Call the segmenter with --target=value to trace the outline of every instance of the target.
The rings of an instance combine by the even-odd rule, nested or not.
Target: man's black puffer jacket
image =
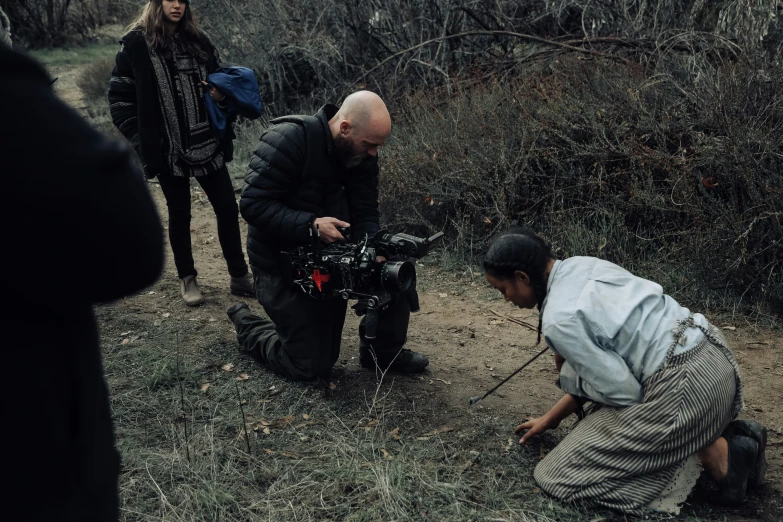
[[[328,122],[337,112],[337,106],[327,104],[314,116],[292,116],[273,120],[273,125],[263,133],[251,159],[240,203],[241,214],[249,224],[247,248],[251,264],[256,268],[269,273],[278,273],[280,251],[311,242],[312,223],[319,217],[335,217],[351,223],[353,238],[362,238],[366,234],[373,236],[379,229],[378,190],[378,157],[369,157],[355,168],[348,169],[337,159]]]

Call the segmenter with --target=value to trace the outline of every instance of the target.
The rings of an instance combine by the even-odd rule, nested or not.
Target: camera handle
[[[363,301],[366,308],[364,312],[366,316],[364,325],[365,331],[364,337],[370,340],[376,339],[380,311],[383,305],[388,302],[388,298],[383,300],[376,296],[358,293],[346,290],[342,290],[340,295],[346,300],[353,298],[361,300],[354,306],[354,310]]]
[[[379,319],[379,301],[374,297],[368,300],[365,323],[365,338],[369,340],[373,340],[376,338]]]

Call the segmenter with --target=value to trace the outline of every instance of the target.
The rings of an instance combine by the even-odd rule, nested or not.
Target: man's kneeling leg
[[[377,367],[384,371],[388,369],[404,373],[418,373],[424,371],[429,363],[427,357],[419,353],[403,348],[407,340],[407,334],[411,310],[409,296],[399,295],[388,309],[382,312],[379,318],[376,338],[372,341],[365,338],[365,328],[366,318],[363,318],[360,324],[360,363],[362,367],[373,369]]]
[[[346,313],[346,303],[342,299],[326,301],[313,299],[301,292],[286,286],[279,277],[259,273],[255,278],[257,296],[268,318],[255,315],[247,310],[237,310],[231,318],[237,330],[238,340],[243,349],[251,353],[271,370],[294,380],[307,380],[319,377],[328,377],[339,355],[341,337]]]

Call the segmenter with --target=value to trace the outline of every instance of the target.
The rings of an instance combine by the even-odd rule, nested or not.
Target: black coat
[[[311,241],[310,233],[314,220],[319,217],[335,217],[351,223],[353,238],[360,238],[367,234],[371,236],[379,230],[378,178],[379,170],[377,157],[369,157],[356,167],[348,169],[335,157],[333,140],[327,123],[339,110],[333,105],[326,105],[314,116],[291,116],[277,119],[261,136],[260,141],[251,158],[240,204],[241,214],[249,224],[247,245],[250,262],[255,268],[274,273],[278,270],[279,252]]]
[[[121,40],[122,47],[116,58],[115,66],[112,72],[108,96],[113,123],[119,130],[133,145],[142,161],[147,177],[151,178],[160,173],[167,173],[164,159],[165,133],[162,128],[164,124],[159,100],[157,82],[145,37],[141,31],[135,30],[125,35]],[[218,52],[206,38],[201,44],[208,55],[207,73],[210,74],[220,67]],[[233,132],[230,130],[230,138],[223,142],[225,162],[230,162],[233,158]]]
[[[35,62],[0,45],[3,80],[0,84],[0,155],[3,159],[3,185],[0,194],[0,224],[4,246],[0,262],[0,293],[4,304],[0,319],[3,361],[6,371],[0,385],[3,461],[4,520],[105,522],[118,519],[119,458],[115,449],[107,389],[103,377],[97,327],[91,305],[125,296],[153,283],[161,272],[163,260],[163,229],[141,173],[132,166],[130,148],[123,141],[108,139],[93,129],[52,92],[48,75]]]

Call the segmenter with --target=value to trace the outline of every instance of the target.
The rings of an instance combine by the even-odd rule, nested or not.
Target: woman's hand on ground
[[[224,95],[218,90],[216,86],[208,84],[206,81],[201,81],[202,85],[207,88],[208,92],[209,92],[212,99],[217,102],[223,101],[225,99],[225,95]]]
[[[555,422],[553,418],[548,414],[538,418],[528,420],[515,428],[515,433],[518,433],[524,430],[529,430],[522,437],[518,443],[522,444],[526,443],[528,439],[534,436],[558,427],[559,422]]]

